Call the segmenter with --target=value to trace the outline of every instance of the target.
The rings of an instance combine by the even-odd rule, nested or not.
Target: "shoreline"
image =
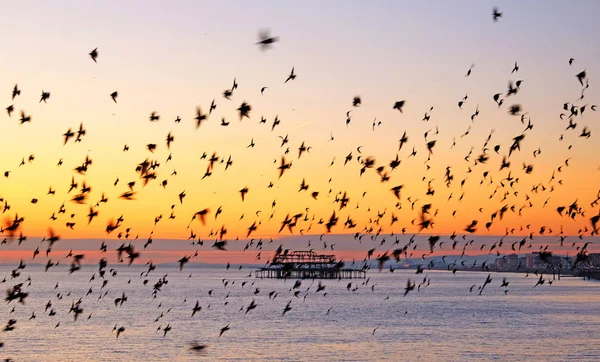
[[[560,272],[544,270],[543,271],[536,269],[528,270],[530,269],[516,270],[501,270],[497,269],[483,270],[480,268],[468,268],[464,269],[457,269],[457,272],[462,272],[466,271],[475,272],[489,272],[502,273],[539,274],[552,275],[554,279],[559,280],[563,277],[569,277],[582,278],[585,280],[600,280],[600,270],[596,269],[578,270],[561,270]],[[434,267],[429,270],[450,271],[445,268]],[[415,268],[404,268],[407,269],[417,269]]]

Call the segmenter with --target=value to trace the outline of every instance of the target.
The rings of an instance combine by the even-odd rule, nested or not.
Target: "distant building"
[[[541,258],[539,252],[532,252],[531,254],[527,254],[526,257],[526,265],[527,269],[535,269],[541,267],[544,263]]]
[[[572,268],[573,264],[573,260],[572,258],[567,256],[567,257],[564,258],[562,266],[563,269],[568,269]]]
[[[539,252],[534,252],[523,257],[515,254],[506,255],[495,260],[495,266],[497,270],[502,271],[532,270],[537,269],[568,269],[572,267],[573,259],[569,257],[560,255],[553,255],[545,261],[541,258]],[[590,254],[590,263],[594,263],[600,268],[600,253]],[[592,255],[595,255],[595,259],[592,259]]]
[[[544,261],[540,256],[540,252],[532,252],[531,254],[527,254],[525,258],[525,264],[527,269],[536,269],[552,267],[557,268],[563,269],[567,269],[571,267],[572,263],[572,258],[567,257],[560,255],[552,255],[548,261]]]
[[[515,254],[511,254],[507,256],[506,261],[506,268],[508,269],[515,270],[524,266],[525,262],[525,258],[521,258],[517,255]]]
[[[589,259],[588,259],[590,267],[595,268],[600,268],[600,253],[590,253],[589,255]]]
[[[571,267],[571,265],[570,258],[564,256],[558,255],[553,255],[551,261],[551,263],[554,267],[562,269],[567,269]]]
[[[520,257],[516,254],[510,254],[496,259],[495,262],[496,268],[499,270],[517,270],[525,267],[525,258]]]

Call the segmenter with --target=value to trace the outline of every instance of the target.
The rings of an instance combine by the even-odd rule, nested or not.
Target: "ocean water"
[[[492,273],[492,283],[479,295],[477,286],[482,285],[488,273],[430,271],[422,275],[415,275],[414,270],[370,271],[367,280],[324,280],[325,291],[316,292],[318,281],[302,280],[297,298],[291,290],[296,280],[255,279],[250,269],[200,268],[178,268],[159,266],[146,278],[139,275],[146,269],[135,266],[118,266],[116,277],[107,275],[108,284],[101,290],[102,281],[97,274],[94,281],[89,281],[96,268],[88,265],[71,275],[61,266],[46,272],[40,266],[27,266],[18,278],[11,280],[9,267],[1,267],[0,271],[6,278],[5,289],[22,282],[29,295],[24,305],[4,302],[0,310],[3,324],[12,318],[17,320],[15,330],[1,332],[0,357],[23,361],[195,361],[199,360],[262,361],[385,361],[454,361],[477,360],[528,361],[600,361],[600,283],[571,277],[533,288],[537,279],[536,275]],[[404,297],[404,289],[409,278],[419,284],[425,276],[430,280],[429,286],[414,290]],[[75,323],[69,308],[80,298],[83,312]],[[168,282],[153,299],[152,285],[165,275]],[[201,354],[188,348],[193,340],[207,346]],[[113,301],[124,292],[128,300],[116,308]],[[43,308],[49,300],[56,315],[51,317]],[[197,300],[203,309],[191,318],[192,309]],[[253,299],[258,306],[245,315],[245,308]],[[117,339],[113,329],[115,325],[126,329]],[[504,277],[510,282],[508,288],[499,287]],[[291,301],[292,309],[283,316],[284,307]],[[168,324],[172,327],[165,337],[162,328]],[[231,328],[219,337],[220,329],[227,325]],[[274,298],[268,298],[271,291],[278,295]],[[33,311],[37,317],[29,321]],[[31,276],[31,286],[25,279]],[[91,286],[92,293],[85,296]]]

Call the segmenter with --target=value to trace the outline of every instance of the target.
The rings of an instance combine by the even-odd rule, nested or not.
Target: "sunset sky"
[[[590,218],[599,213],[600,174],[599,114],[590,108],[600,102],[595,75],[600,68],[598,1],[534,1],[382,2],[313,1],[298,9],[293,3],[269,1],[238,2],[164,1],[43,2],[21,1],[0,4],[4,50],[0,55],[0,96],[4,108],[14,104],[12,118],[4,111],[0,116],[0,198],[11,207],[2,216],[5,228],[17,214],[25,219],[18,231],[29,238],[23,245],[2,245],[0,262],[30,255],[50,227],[62,238],[56,249],[78,249],[82,239],[113,239],[130,227],[130,238],[157,239],[149,251],[172,250],[167,239],[187,239],[192,231],[206,243],[200,249],[212,253],[210,232],[226,227],[228,240],[245,239],[249,225],[259,225],[251,238],[278,238],[291,235],[288,230],[277,234],[286,215],[302,214],[293,233],[311,235],[321,249],[320,237],[334,209],[339,220],[332,234],[364,233],[366,227],[383,233],[460,234],[474,220],[478,220],[476,235],[504,235],[507,229],[517,235],[559,234],[593,240]],[[520,150],[509,156],[510,168],[498,170],[515,137],[525,132],[520,117],[507,114],[512,104],[520,104],[534,128],[526,131]],[[157,178],[144,187],[135,166],[147,159],[158,161]],[[346,236],[336,248],[356,252],[376,247],[381,253],[392,246],[370,241],[363,246]],[[260,29],[267,29],[280,40],[264,53],[256,45]],[[418,225],[421,206],[430,203],[433,226],[420,232]],[[565,101],[587,109],[573,118],[576,130],[565,130],[570,112],[562,109]],[[63,134],[69,129],[76,132],[81,122],[87,131],[81,142],[63,144]],[[71,201],[84,182],[92,188],[85,206]],[[504,205],[516,207],[486,230],[485,223]],[[573,219],[559,215],[556,208],[576,203],[580,211]],[[196,130],[196,106],[207,114],[213,98],[217,107]],[[358,158],[374,157],[376,165],[361,176]],[[289,146],[285,159],[293,165],[279,180],[277,166]],[[114,233],[106,234],[107,223],[123,215],[125,221]],[[589,85],[580,101],[582,87],[575,75],[586,69]],[[73,171],[88,155],[93,162],[84,176]],[[517,95],[506,97],[509,81],[523,80]],[[237,109],[243,101],[251,105],[250,117],[240,120]],[[191,219],[195,212],[209,208],[206,225]],[[488,162],[474,164],[491,132],[487,150]],[[219,157],[210,177],[203,178],[213,152]],[[221,95],[235,80],[240,84],[229,101]],[[134,180],[135,200],[119,199]],[[391,180],[382,183],[375,169],[383,165]],[[335,196],[347,193],[349,204],[341,210]],[[504,14],[497,23],[491,20],[494,5]],[[397,154],[402,163],[393,172],[388,165]],[[448,166],[454,178],[449,187],[443,179]],[[501,92],[505,103],[499,108],[492,97]],[[398,153],[399,140],[405,131],[409,140]],[[403,184],[399,201],[389,189]],[[437,140],[429,161],[426,142]],[[298,149],[303,142],[311,150],[298,158]],[[10,95],[15,84],[23,91],[12,101]],[[43,90],[52,93],[47,103],[39,102]],[[175,137],[169,150],[164,142],[169,132]],[[348,216],[358,225],[354,228],[343,228]],[[90,206],[99,214],[88,226]],[[406,101],[401,113],[392,106],[399,100]],[[20,126],[21,110],[32,120]],[[97,64],[87,54],[98,47]],[[293,66],[297,78],[284,84]],[[67,193],[73,176],[79,189]],[[161,116],[158,122],[148,121],[152,111]],[[351,106],[356,95],[363,99],[360,107]],[[227,169],[219,161],[230,158],[234,163]],[[303,178],[309,186],[308,191],[298,191]],[[243,203],[239,191],[246,186],[249,190]],[[104,192],[109,202],[95,207]],[[534,166],[531,174],[525,174],[523,164]],[[592,137],[579,137],[586,126]],[[282,122],[271,131],[275,116]],[[118,90],[116,105],[109,95]],[[215,212],[221,205],[222,213],[215,221]],[[158,145],[152,154],[145,145]],[[461,111],[457,103],[467,95]],[[429,181],[434,195],[426,195]],[[520,70],[511,75],[516,60]],[[57,213],[63,202],[67,213]],[[509,175],[518,182],[509,187]],[[290,142],[280,147],[286,134]],[[177,195],[186,192],[182,204]],[[91,244],[82,250],[98,250]],[[231,124],[220,126],[222,117]],[[353,160],[343,165],[350,152]],[[73,231],[65,225],[75,221]],[[392,213],[399,220],[391,225]],[[182,252],[173,252],[175,261]],[[352,120],[346,125],[348,110]]]

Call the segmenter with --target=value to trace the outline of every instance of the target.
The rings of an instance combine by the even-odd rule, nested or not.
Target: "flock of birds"
[[[459,181],[461,189],[470,174],[478,173],[482,165],[488,165],[491,156],[505,153],[497,167],[509,172],[503,179],[493,180],[488,169],[482,172],[479,185],[488,184],[496,186],[489,199],[497,199],[499,207],[485,215],[481,209],[482,219],[469,222],[458,234],[454,232],[447,241],[435,234],[433,227],[439,210],[425,200],[435,193],[434,178],[424,174],[422,181],[428,185],[426,195],[407,195],[403,184],[386,186],[398,209],[407,203],[418,215],[410,223],[427,236],[427,252],[417,255],[417,243],[414,235],[402,246],[399,237],[407,232],[406,226],[399,234],[387,233],[383,223],[393,225],[400,220],[393,212],[379,210],[359,232],[358,222],[347,216],[346,221],[339,217],[342,210],[350,207],[350,196],[346,191],[329,192],[336,207],[330,214],[319,216],[311,215],[308,211],[288,212],[281,222],[280,232],[316,233],[311,228],[321,227],[319,239],[325,249],[334,250],[334,244],[326,244],[325,235],[336,231],[353,232],[356,242],[370,242],[375,246],[368,250],[362,262],[353,262],[369,270],[372,261],[382,270],[385,265],[412,257],[425,258],[432,255],[446,243],[451,244],[451,251],[461,251],[461,258],[471,250],[499,254],[506,237],[520,231],[530,234],[511,244],[512,252],[538,251],[550,270],[552,253],[547,245],[534,250],[531,243],[535,234],[556,236],[562,246],[567,237],[561,230],[557,232],[546,226],[535,232],[528,227],[506,228],[506,234],[491,245],[475,249],[474,239],[468,237],[483,226],[488,230],[495,223],[500,223],[507,213],[519,214],[534,207],[528,194],[548,194],[563,184],[558,175],[569,166],[570,157],[553,172],[550,181],[534,183],[529,190],[518,191],[519,174],[528,175],[533,173],[534,165],[528,163],[514,169],[510,157],[521,151],[521,146],[534,126],[521,104],[511,102],[524,86],[524,80],[509,81],[507,90],[489,96],[498,108],[507,107],[507,113],[523,123],[523,131],[513,137],[511,145],[493,144],[493,131],[489,134],[477,152],[475,147],[463,158],[469,169],[461,180],[448,165],[443,174],[443,184],[448,187]],[[575,267],[585,264],[589,254],[585,237],[598,234],[600,189],[589,207],[578,201],[555,205],[557,214],[573,220],[584,220],[574,243]],[[91,186],[84,178],[93,161],[88,155],[75,169],[67,188],[71,203],[88,206],[87,221],[89,225],[98,217],[100,208],[110,200],[103,192],[98,202],[90,201]],[[581,93],[575,102],[565,102],[558,117],[565,122],[565,132],[574,132],[583,142],[591,137],[590,127],[580,125],[584,111],[596,111],[596,106],[582,103],[589,85],[588,73],[584,70],[575,74],[575,79],[581,86]],[[344,165],[356,162],[361,176],[367,172],[375,172],[383,185],[388,185],[393,171],[401,165],[400,153],[409,142],[408,132],[403,132],[395,158],[388,162],[377,162],[375,158],[363,155],[360,146],[344,157]],[[130,242],[138,238],[122,216],[107,222],[106,236],[126,240],[116,250],[117,262],[131,265],[152,245],[152,233],[140,251]],[[116,278],[118,273],[110,267],[108,257],[101,257],[97,272],[91,276],[89,291],[83,296],[75,297],[66,313],[76,322],[84,312],[86,297],[95,293],[96,283],[100,283],[99,299],[108,298],[111,278]],[[60,264],[62,258],[70,260],[69,274],[79,272],[86,255],[71,251],[65,256],[54,256],[53,247],[62,239],[49,226],[47,234],[32,254],[32,261],[36,262],[45,256],[45,271]],[[156,181],[165,188],[170,180],[157,181],[161,164],[158,160],[147,158],[133,167],[140,179],[130,181],[118,198],[125,200],[135,200],[136,188]],[[18,246],[28,238],[22,233],[26,218],[12,208],[8,195],[0,195],[0,208],[5,215],[15,212],[0,229],[4,244],[17,242]],[[31,278],[16,283],[27,264],[23,260],[1,282],[8,285],[5,302],[23,307],[30,294]],[[141,276],[142,283],[151,288],[151,296],[156,298],[168,281],[168,274],[152,280],[156,265],[150,260]],[[275,241],[251,238],[261,223],[256,221],[247,227],[245,251],[255,250],[260,261],[264,245]],[[204,153],[200,158],[208,163],[203,179],[211,176],[219,164],[226,170],[234,165],[233,159]],[[279,180],[293,167],[288,136],[279,136],[282,148],[287,147],[276,166]],[[211,248],[224,251],[228,250],[227,229],[224,225],[209,233],[207,238],[214,241]],[[423,134],[427,168],[436,148],[437,127]],[[190,224],[196,220],[206,226],[209,216],[216,221],[223,211],[222,206],[215,210],[204,208],[191,215]],[[73,229],[76,224],[66,203],[49,216],[51,223],[66,219],[66,227]],[[63,144],[84,142],[87,132],[82,122],[76,130],[69,128],[63,135]],[[261,30],[256,45],[264,52],[280,40]],[[218,105],[213,99],[207,113],[197,108],[195,122],[197,129],[208,120]],[[427,276],[419,284],[409,279],[402,294],[406,297],[432,283]],[[459,258],[447,268],[455,274],[462,267],[481,267],[482,271],[489,270],[487,263],[468,265]],[[324,193],[311,189],[304,177],[299,184],[299,192],[307,192],[312,199],[318,199]],[[250,118],[253,106],[243,101],[237,109],[239,119]],[[303,292],[299,279],[289,290],[290,295],[307,298],[310,287]],[[224,101],[231,101],[239,85],[235,78],[232,86],[222,91]],[[113,300],[115,309],[122,306],[129,300],[125,291],[119,291]],[[197,250],[178,259],[180,271],[199,254]],[[50,299],[40,313],[56,316],[55,301]],[[298,147],[297,159],[307,152],[319,152],[303,141]],[[21,109],[19,121],[22,126],[32,122],[32,116]],[[17,319],[10,318],[2,330],[7,333],[18,327]],[[188,309],[192,318],[202,311],[203,306],[198,301]],[[125,326],[116,324],[112,330],[116,339],[128,331]],[[204,246],[204,241],[190,230],[191,246]],[[390,104],[401,115],[407,100],[397,100]],[[239,311],[246,315],[259,306],[253,300]],[[203,352],[208,345],[191,341],[190,350]],[[283,80],[284,85],[294,81],[297,75],[293,66],[290,72]],[[12,103],[21,97],[21,88],[16,84],[12,90]],[[93,62],[100,62],[100,52],[97,47],[88,54]],[[39,103],[52,102],[50,92],[42,90]],[[491,273],[478,288],[479,294],[492,282]],[[166,337],[173,327],[168,323],[157,328]],[[159,112],[150,112],[149,122],[162,122]],[[293,310],[293,297],[281,312],[282,317]],[[418,267],[415,274],[421,274],[435,264],[431,262]],[[167,150],[176,139],[170,131],[165,138]],[[352,98],[351,107],[360,107],[364,100],[359,96]],[[242,202],[250,191],[247,186],[238,191]],[[461,110],[470,98],[466,95],[456,103]],[[109,254],[108,246],[103,241],[99,248],[103,256]],[[16,108],[14,102],[5,109],[11,119]],[[228,323],[217,332],[221,338],[232,326]],[[20,166],[33,162],[36,156],[23,157]],[[494,23],[503,16],[495,7],[492,14]],[[544,284],[543,273],[548,270],[540,270],[536,286]],[[349,127],[352,121],[352,111],[347,111],[345,125]],[[116,104],[119,100],[118,90],[108,95]],[[282,121],[276,116],[271,125],[272,132]],[[357,291],[358,283],[348,283],[347,291]],[[184,204],[186,190],[178,195],[177,203]],[[253,285],[251,272],[241,286]],[[430,122],[432,107],[424,115],[423,122]],[[516,61],[510,74],[519,74],[519,65]],[[149,143],[146,148],[153,154],[158,145]],[[324,293],[325,287],[319,282],[315,293]],[[417,150],[415,146],[406,158],[417,157]],[[232,286],[232,281],[223,278],[224,289]],[[473,123],[479,115],[478,107],[470,117]],[[466,71],[465,78],[472,75],[474,64]],[[168,312],[164,310],[154,322],[159,322]],[[49,186],[48,195],[53,196],[58,191]],[[286,252],[280,244],[274,254]],[[276,202],[273,200],[271,218],[275,215]],[[6,170],[3,177],[10,179],[12,171]],[[533,152],[534,159],[542,153],[539,148]],[[153,220],[155,225],[163,219],[161,214]],[[509,283],[505,278],[500,287],[507,288]],[[222,118],[221,126],[227,127],[230,123]],[[253,138],[246,148],[256,147]],[[278,294],[274,291],[268,295],[273,300]],[[381,125],[381,121],[373,121],[373,128]],[[266,86],[260,89],[261,96],[265,95]],[[575,59],[571,58],[567,63],[572,67]],[[272,188],[277,180],[264,186]],[[125,145],[122,152],[129,152],[129,146]],[[306,249],[315,249],[309,241]],[[33,198],[30,203],[35,205],[39,199]],[[170,218],[175,218],[173,204]],[[64,166],[61,158],[56,167]],[[464,194],[447,198],[463,198]],[[59,292],[57,299],[66,297]],[[34,310],[30,319],[37,318]],[[261,293],[256,287],[253,295]],[[457,144],[454,138],[451,149]],[[268,123],[261,117],[260,123]],[[172,159],[171,153],[165,163]],[[178,117],[175,124],[183,120]]]

